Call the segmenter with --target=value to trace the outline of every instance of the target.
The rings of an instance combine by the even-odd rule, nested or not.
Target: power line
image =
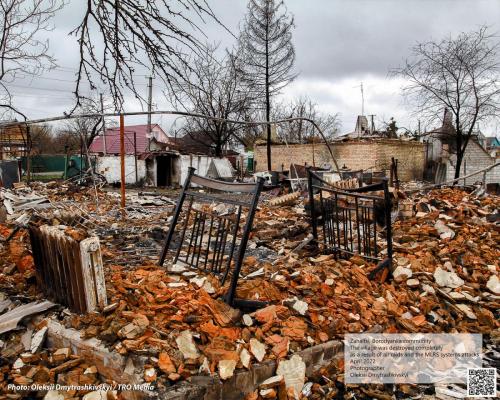
[[[64,93],[72,97],[74,97],[74,92],[70,90],[59,89],[53,88],[42,88],[33,86],[29,86],[14,84],[7,84],[6,87],[8,90],[11,87],[22,89],[39,90],[41,91],[54,92]],[[86,94],[91,95],[91,91]]]
[[[75,97],[70,97],[68,96],[64,97],[61,95],[40,94],[31,94],[17,93],[13,92],[15,93],[10,93],[12,97],[36,98],[48,98],[64,100],[71,100]]]
[[[27,89],[38,90],[54,92],[61,92],[69,94],[73,94],[73,92],[66,90],[59,89],[53,88],[42,88],[33,86],[29,86],[14,84],[10,84],[10,83],[6,85],[8,89],[11,86],[17,88]]]
[[[32,76],[32,75],[28,78],[31,80],[35,80],[39,79],[46,80],[63,82],[74,83],[76,82],[76,80],[62,79],[49,77],[37,76]],[[89,82],[84,82],[87,83]]]

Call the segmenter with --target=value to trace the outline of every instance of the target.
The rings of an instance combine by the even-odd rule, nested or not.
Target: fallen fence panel
[[[190,168],[188,176],[185,182],[177,204],[164,247],[160,257],[159,264],[164,265],[168,253],[174,253],[170,261],[172,265],[179,264],[186,267],[217,276],[222,284],[231,276],[230,286],[224,300],[231,306],[258,306],[257,302],[253,302],[235,299],[236,288],[250,232],[264,180],[260,177],[256,184],[243,184],[222,182],[199,176],[194,174],[194,168]]]

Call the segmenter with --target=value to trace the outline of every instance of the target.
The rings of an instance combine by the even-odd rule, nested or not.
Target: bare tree
[[[409,81],[403,91],[415,105],[417,113],[430,120],[437,120],[444,109],[448,109],[452,117],[451,125],[446,133],[452,142],[457,159],[455,169],[455,178],[459,177],[463,158],[468,144],[479,123],[495,117],[500,110],[499,45],[494,36],[484,27],[475,32],[463,33],[454,38],[450,37],[437,42],[433,41],[417,44],[413,50],[413,58],[407,61],[403,67],[397,69],[393,72]]]
[[[51,141],[52,153],[55,154],[73,154],[82,151],[82,143],[81,138],[72,131],[69,131],[63,127],[55,132],[54,130]]]
[[[283,102],[276,105],[272,114],[274,120],[278,120],[296,118],[306,118],[315,121],[319,128],[324,132],[327,139],[332,139],[338,134],[340,127],[339,113],[331,114],[323,113],[318,110],[318,106],[311,99],[306,96],[302,96],[287,103]],[[307,121],[300,120],[296,120],[283,125],[282,134],[287,141],[301,143],[305,143],[318,137],[315,127]]]
[[[294,26],[294,20],[287,12],[283,1],[267,0],[249,0],[247,13],[239,40],[239,56],[244,60],[241,64],[243,76],[245,80],[256,99],[264,98],[265,117],[268,122],[271,116],[271,98],[293,80],[297,76],[290,73],[295,61],[295,51],[292,42],[292,30]],[[267,124],[267,155],[268,169],[271,170],[271,126]]]
[[[79,137],[72,132],[65,129],[54,130],[48,124],[42,124],[40,125],[32,125],[31,128],[31,155],[65,154],[67,151],[74,152],[81,150],[81,142]]]
[[[0,106],[4,114],[10,112],[25,116],[12,102],[12,98],[9,86],[17,77],[38,75],[55,66],[55,61],[48,53],[48,42],[38,39],[39,31],[47,31],[52,29],[51,20],[54,15],[64,4],[64,0],[0,0]]]
[[[138,99],[143,100],[140,92],[136,87],[134,74],[138,69],[142,69],[161,78],[168,84],[184,78],[178,68],[178,63],[186,65],[186,52],[199,52],[203,47],[194,35],[195,31],[202,32],[200,27],[195,21],[196,15],[202,23],[204,17],[209,17],[218,21],[205,0],[164,0],[148,1],[126,0],[87,0],[85,14],[79,26],[72,32],[78,39],[80,57],[75,92],[78,107],[83,96],[81,88],[82,81],[88,81],[93,90],[99,80],[107,85],[114,100],[116,109],[120,109],[123,102],[123,90],[128,87]]]
[[[242,120],[248,109],[249,96],[247,91],[243,90],[236,65],[238,61],[232,54],[226,53],[225,57],[220,61],[216,58],[217,46],[209,44],[203,52],[187,60],[189,65],[182,62],[176,67],[186,79],[173,81],[168,91],[168,96],[174,104],[186,111],[224,119]],[[189,118],[183,128],[184,133],[192,136],[193,140],[198,140],[203,144],[212,147],[216,156],[221,158],[224,145],[236,137],[236,133],[240,127],[234,124],[223,121],[208,120],[197,118]]]
[[[30,127],[30,136],[31,142],[30,155],[55,154],[54,147],[54,138],[52,128],[48,125],[43,124],[41,125],[34,125]]]
[[[87,147],[88,148],[96,137],[103,131],[103,124],[108,125],[112,122],[105,123],[103,118],[99,115],[101,112],[101,105],[96,99],[90,98],[85,98],[81,100],[81,104],[76,110],[78,114],[93,114],[96,116],[90,117],[70,119],[66,124],[63,132],[71,134],[80,139],[84,140]],[[104,105],[104,112],[109,111],[113,108],[109,105]]]
[[[378,130],[374,131],[379,135],[382,135],[388,138],[398,138],[398,131],[401,129],[405,131],[406,136],[410,135],[410,136],[414,134],[409,130],[407,128],[398,126],[397,121],[393,118],[395,117],[391,117],[388,122],[384,120],[381,125],[385,126],[383,130]]]

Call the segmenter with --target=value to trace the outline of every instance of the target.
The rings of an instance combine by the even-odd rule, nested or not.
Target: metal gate
[[[333,254],[339,257],[347,257],[358,255],[369,261],[378,263],[377,268],[373,271],[372,276],[382,269],[391,265],[392,261],[392,239],[391,212],[392,204],[386,178],[379,183],[352,189],[339,189],[331,185],[309,169],[308,171],[309,197],[312,231],[318,245],[322,247],[322,252]],[[384,258],[381,252],[381,246],[380,239],[387,241],[387,253]],[[315,199],[315,193],[319,197],[319,201]]]

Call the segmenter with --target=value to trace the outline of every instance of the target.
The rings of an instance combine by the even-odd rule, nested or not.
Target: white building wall
[[[424,142],[427,142],[427,161],[433,161],[437,162],[439,161],[442,154],[442,144],[441,140],[437,137],[431,135],[427,138],[424,139]]]
[[[485,150],[483,150],[479,144],[471,140],[468,145],[462,163],[460,176],[464,176],[483,169],[495,163],[496,160],[489,155]],[[456,164],[456,155],[452,154],[447,162],[446,177],[446,181],[454,179],[455,168]],[[486,183],[500,183],[500,166],[497,167],[489,171],[486,176]],[[483,175],[482,173],[466,179],[466,185],[471,185],[478,181],[483,181]],[[458,183],[463,184],[463,179]]]
[[[196,169],[195,174],[202,176],[206,176],[212,157],[200,155],[180,155],[180,169],[181,173],[180,180],[180,185],[183,185],[187,177],[189,167],[193,167]]]
[[[119,156],[102,156],[97,158],[96,171],[105,176],[108,183],[120,182],[121,178],[121,164]],[[125,155],[125,178],[126,184],[136,184],[135,163],[135,157],[132,155]],[[137,175],[139,181],[146,178],[146,164],[145,160],[137,159]]]

